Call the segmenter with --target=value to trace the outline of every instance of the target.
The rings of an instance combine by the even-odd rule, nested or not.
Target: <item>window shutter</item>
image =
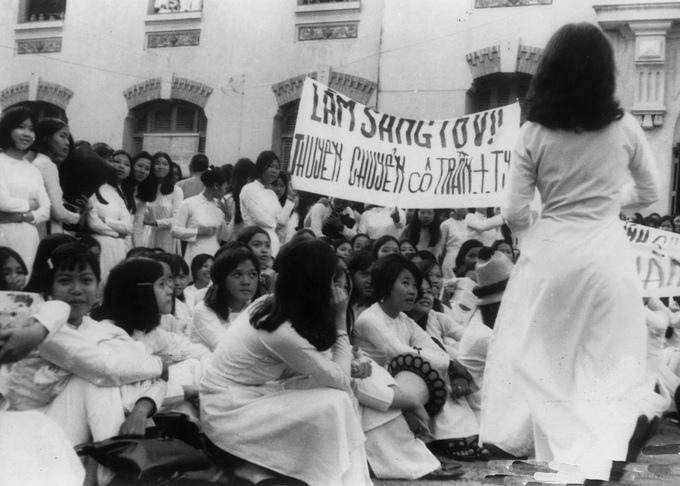
[[[172,107],[163,107],[156,110],[153,114],[153,124],[151,132],[161,133],[170,132],[172,131]]]
[[[194,122],[195,118],[195,110],[191,108],[187,107],[180,106],[177,107],[176,122],[175,128],[177,132],[192,132],[196,131]]]

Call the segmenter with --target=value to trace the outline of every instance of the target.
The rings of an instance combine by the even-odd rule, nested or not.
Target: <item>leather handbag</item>
[[[144,438],[124,437],[114,437],[98,442],[82,445],[76,448],[78,455],[91,457],[101,465],[110,469],[123,479],[145,482],[163,481],[179,477],[182,473],[210,469],[211,463],[203,450],[171,435],[180,431],[200,443],[198,431],[195,425],[178,414],[180,418],[172,418],[159,426],[148,428]]]

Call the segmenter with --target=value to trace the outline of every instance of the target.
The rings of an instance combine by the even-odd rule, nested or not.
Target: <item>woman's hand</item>
[[[30,198],[29,201],[29,211],[34,211],[38,209],[40,205],[39,206],[39,201],[35,198]]]
[[[216,234],[217,228],[212,226],[197,225],[197,235],[200,236],[213,236]]]
[[[156,407],[152,400],[145,398],[141,398],[136,404],[121,426],[118,433],[119,436],[130,437],[143,437],[145,434],[147,418],[154,413]]]
[[[358,379],[364,379],[370,377],[372,374],[372,361],[368,358],[364,356],[362,351],[355,345],[352,349],[354,358],[351,363],[351,377]]]
[[[450,301],[453,297],[454,296],[457,285],[455,280],[445,284],[443,288],[441,301],[444,302],[450,302]]]
[[[347,332],[346,313],[349,300],[347,292],[342,288],[333,285],[331,289],[331,299],[330,303],[331,311],[335,317],[336,330]]]
[[[471,385],[474,381],[467,369],[456,360],[455,359],[450,361],[448,372],[452,390],[452,393],[455,398],[459,398],[463,396],[467,396],[473,392]]]
[[[403,410],[402,413],[410,429],[414,434],[416,438],[423,440],[425,442],[429,442],[435,439],[429,428],[429,423],[430,419],[423,405],[418,402],[414,402],[413,408]]]
[[[93,208],[93,204],[90,200],[90,199],[86,197],[81,195],[80,197],[76,198],[75,202],[75,206],[77,207],[78,212],[84,213],[92,209]]]
[[[395,206],[390,214],[390,216],[395,224],[400,222],[400,217],[398,208]]]
[[[24,358],[47,337],[48,331],[43,325],[35,320],[31,326],[0,331],[0,364],[12,363]]]
[[[221,199],[216,202],[216,204],[218,208],[223,213],[225,221],[231,221],[232,218],[232,214],[230,206],[224,199]]]

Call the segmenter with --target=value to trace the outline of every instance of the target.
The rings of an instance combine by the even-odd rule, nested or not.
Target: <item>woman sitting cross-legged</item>
[[[310,485],[370,485],[362,431],[351,392],[350,368],[352,357],[346,326],[347,293],[331,284],[338,260],[331,247],[318,240],[290,242],[277,258],[278,277],[273,297],[263,297],[241,313],[224,334],[206,366],[200,389],[201,418],[204,431],[217,456],[226,463],[236,467],[235,474],[256,483],[274,477],[278,474],[304,481]],[[332,355],[332,360],[324,354],[328,349]]]
[[[414,356],[427,363],[427,367],[436,370],[444,382],[449,395],[440,411],[434,413],[429,428],[436,440],[428,444],[435,453],[454,459],[471,460],[482,458],[487,454],[477,445],[478,422],[465,397],[471,390],[472,379],[467,371],[434,342],[430,335],[420,327],[404,313],[412,308],[417,299],[420,287],[421,276],[415,264],[402,255],[387,255],[377,261],[371,273],[371,284],[373,288],[373,298],[378,301],[360,315],[356,323],[354,334],[356,343],[366,355],[372,358],[380,365],[386,367],[402,355]]]
[[[169,374],[167,395],[163,405],[165,410],[181,411],[195,418],[198,414],[192,402],[197,395],[198,381],[202,372],[202,360],[209,354],[209,350],[200,344],[190,342],[187,337],[160,328],[161,315],[171,314],[174,288],[170,268],[167,263],[149,258],[132,258],[122,262],[113,269],[105,289],[101,306],[93,310],[91,317],[114,324],[125,331],[135,341],[143,345],[148,354],[160,357],[169,367]]]
[[[143,435],[147,418],[159,408],[165,396],[166,383],[158,378],[167,379],[167,368],[158,357],[152,356],[120,329],[105,322],[99,322],[87,316],[96,299],[99,276],[99,265],[95,257],[81,244],[69,243],[56,248],[50,255],[51,271],[42,275],[43,296],[52,300],[44,303],[35,316],[33,345],[40,343],[37,350],[11,367],[8,398],[14,410],[37,410],[43,412],[60,425],[73,445],[91,440],[98,441],[120,434]],[[106,484],[112,477],[111,473],[100,468],[98,484]]]

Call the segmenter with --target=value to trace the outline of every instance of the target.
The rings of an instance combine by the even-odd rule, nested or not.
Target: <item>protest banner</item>
[[[647,297],[659,297],[680,296],[680,234],[661,230],[631,223],[625,221],[623,228],[630,243],[630,247],[635,255],[637,270],[643,286],[643,295]]]
[[[434,121],[408,119],[381,113],[345,96],[310,78],[306,78],[300,102],[294,135],[289,169],[295,189],[383,206],[409,208],[498,207],[520,126],[520,108],[519,103],[454,119]]]

